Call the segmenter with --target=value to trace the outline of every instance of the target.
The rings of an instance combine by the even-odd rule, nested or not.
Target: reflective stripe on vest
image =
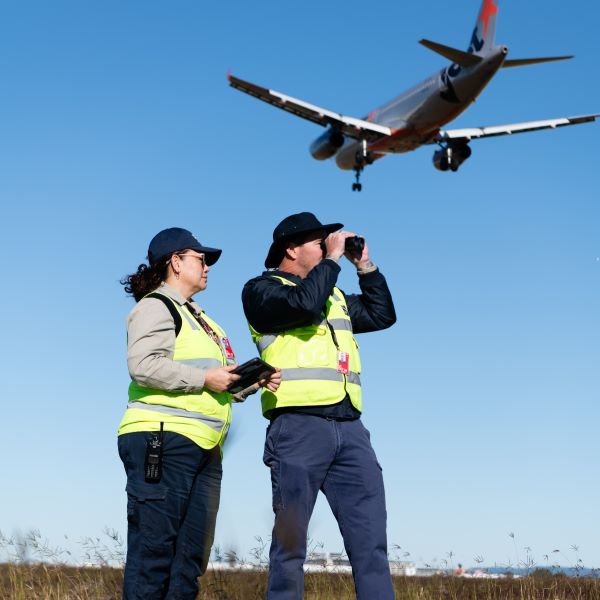
[[[250,326],[253,339],[263,360],[282,370],[282,383],[276,392],[262,391],[263,412],[267,415],[273,409],[290,406],[324,406],[340,402],[347,394],[355,408],[362,410],[360,370],[360,358],[344,296],[340,290],[334,288],[324,307],[325,314],[315,323],[280,332],[260,334]],[[340,371],[340,353],[347,354],[349,371],[346,375]],[[278,275],[273,275],[285,285],[296,286],[296,284]]]
[[[156,411],[173,416],[178,416],[197,420],[202,422],[218,432],[222,430],[226,422],[222,420],[197,412],[189,411],[161,405],[144,403],[144,402],[132,401],[128,402],[128,408]]]
[[[132,380],[129,389],[129,399],[128,406],[119,428],[119,435],[133,432],[153,430],[157,428],[158,423],[163,422],[165,430],[185,435],[204,449],[210,449],[224,442],[231,419],[231,395],[226,392],[214,392],[205,387],[191,392],[173,391],[145,387]],[[226,359],[221,348],[197,321],[186,306],[182,306],[164,294],[160,294],[172,304],[181,316],[181,329],[176,336],[172,359],[175,364],[202,370],[226,366]],[[225,332],[213,321],[203,313],[202,317],[219,337],[225,337]]]
[[[281,369],[282,380],[296,381],[303,380],[317,380],[336,381],[343,382],[344,378],[343,374],[332,368],[303,368],[285,368]],[[351,371],[346,376],[348,382],[357,385],[361,385],[359,374]]]
[[[221,361],[217,359],[209,358],[199,358],[197,359],[174,359],[174,362],[201,369],[217,368],[223,366]]]
[[[350,320],[346,319],[331,319],[328,321],[324,320],[319,324],[326,326],[327,322],[335,331],[352,331],[352,325]],[[259,353],[265,351],[277,338],[277,334],[264,334],[258,341],[256,345]]]

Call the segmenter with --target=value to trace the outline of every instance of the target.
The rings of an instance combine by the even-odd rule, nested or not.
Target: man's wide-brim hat
[[[170,254],[188,249],[196,251],[205,255],[205,261],[208,266],[213,265],[220,257],[223,250],[202,245],[191,232],[185,229],[176,227],[163,230],[154,236],[149,245],[148,254],[149,265],[153,265]]]
[[[327,235],[342,228],[343,224],[339,223],[327,224],[322,224],[313,213],[307,212],[301,212],[287,217],[280,222],[273,231],[273,241],[265,261],[265,268],[273,268],[278,267],[282,259],[282,248],[285,243],[296,238],[300,238],[310,233],[323,230]]]

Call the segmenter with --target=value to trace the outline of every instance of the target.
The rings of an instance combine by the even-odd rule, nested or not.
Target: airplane
[[[483,0],[471,38],[467,52],[422,38],[419,43],[451,61],[451,65],[436,73],[408,91],[359,119],[343,115],[240,79],[228,73],[229,84],[234,88],[291,113],[327,128],[310,146],[310,153],[316,160],[325,160],[335,156],[337,166],[343,170],[353,170],[356,176],[351,190],[361,192],[360,176],[365,167],[389,154],[406,153],[424,145],[438,145],[439,149],[434,152],[433,163],[437,170],[455,172],[471,154],[470,142],[475,139],[562,127],[595,121],[600,114],[593,114],[496,126],[458,129],[441,129],[470,106],[500,69],[571,59],[574,56],[559,56],[539,58],[507,59],[508,50],[507,46],[494,44],[498,2],[493,0]]]

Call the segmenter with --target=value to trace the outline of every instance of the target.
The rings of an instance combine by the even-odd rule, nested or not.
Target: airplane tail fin
[[[496,20],[498,12],[498,4],[499,0],[483,0],[473,32],[469,48],[469,52],[481,56],[487,54],[495,45],[495,36]]]

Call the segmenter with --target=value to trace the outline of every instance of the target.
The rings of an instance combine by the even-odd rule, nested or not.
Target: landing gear
[[[356,180],[352,185],[352,191],[356,191],[360,192],[362,189],[362,185],[359,180],[360,178],[361,173],[364,167],[358,167],[358,166],[354,168]]]
[[[362,185],[360,182],[360,176],[365,166],[373,163],[374,161],[372,155],[367,149],[367,144],[366,140],[362,140],[360,149],[356,153],[356,159],[354,169],[356,181],[352,185],[352,191],[356,191],[360,192],[362,189]]]

